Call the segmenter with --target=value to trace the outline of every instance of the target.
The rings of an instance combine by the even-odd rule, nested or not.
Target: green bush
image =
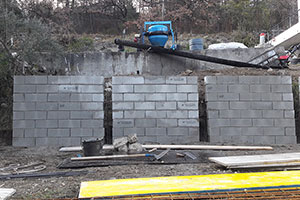
[[[67,47],[67,50],[71,52],[78,52],[89,51],[94,50],[94,40],[92,38],[88,37],[80,37],[82,38],[74,39],[73,39]]]

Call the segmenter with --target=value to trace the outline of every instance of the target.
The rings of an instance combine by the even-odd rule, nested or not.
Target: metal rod
[[[257,68],[261,68],[268,69],[269,67],[254,64],[243,62],[230,60],[206,56],[177,50],[168,49],[160,47],[149,45],[132,42],[118,39],[115,39],[115,44],[120,45],[132,47],[142,49],[148,50],[149,49],[156,53],[160,53],[172,55],[194,59],[209,62],[226,65],[238,67]]]

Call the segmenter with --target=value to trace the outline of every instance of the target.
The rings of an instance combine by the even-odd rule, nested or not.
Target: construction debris
[[[15,189],[11,188],[0,188],[0,200],[5,200],[10,198],[16,191]]]
[[[126,137],[116,138],[113,142],[113,146],[117,151],[126,152],[142,152],[143,150],[142,144],[138,143],[138,138],[136,134],[131,134],[133,135],[129,135]]]

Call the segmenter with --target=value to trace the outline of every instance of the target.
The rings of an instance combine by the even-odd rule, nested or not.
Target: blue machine
[[[172,45],[171,49],[175,50],[177,46],[175,43],[175,37],[174,32],[172,28],[172,22],[170,21],[155,21],[151,22],[144,22],[144,29],[142,35],[142,42],[144,45],[144,36],[147,36],[149,40],[149,41],[153,46],[157,46],[164,47],[168,40],[170,34],[172,37]]]

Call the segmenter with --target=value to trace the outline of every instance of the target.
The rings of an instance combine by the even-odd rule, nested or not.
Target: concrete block
[[[47,119],[55,119],[59,120],[60,119],[69,119],[70,116],[68,111],[48,111],[47,115]]]
[[[242,110],[241,113],[241,118],[255,118],[253,119],[258,118],[262,118],[263,114],[262,116],[262,110]]]
[[[140,76],[124,76],[122,82],[123,80],[122,84],[131,84],[135,85],[140,84],[144,84],[145,82],[144,77]]]
[[[133,102],[120,102],[114,103],[113,101],[112,106],[113,110],[132,110],[133,108]]]
[[[132,119],[114,119],[113,122],[113,128],[129,128],[134,127],[134,120]]]
[[[24,94],[13,94],[13,102],[24,102],[25,101],[25,97]]]
[[[167,111],[167,118],[173,119],[188,118],[188,111],[182,110],[183,111],[177,110],[175,111]]]
[[[70,119],[93,119],[93,117],[94,113],[91,111],[71,111],[70,114]]]
[[[25,94],[25,101],[28,102],[47,102],[47,94]]]
[[[25,76],[14,76],[14,85],[24,85],[25,83]]]
[[[198,102],[177,102],[177,108],[180,110],[198,110]],[[228,105],[227,101],[225,104],[227,103],[227,105]],[[214,104],[214,102],[211,103]]]
[[[49,94],[48,97],[48,101],[51,102],[66,102],[70,101],[70,94]]]
[[[13,123],[13,129],[24,128],[35,128],[35,121],[33,120],[14,120]]]
[[[48,84],[71,84],[71,77],[69,76],[48,76]]]
[[[258,76],[239,76],[239,83],[242,84],[249,84],[247,85],[259,84],[260,82],[260,77]]]
[[[177,127],[178,123],[177,125],[177,119],[157,119],[157,127],[167,127],[165,128],[172,127]]]
[[[284,93],[282,94],[283,100],[284,101],[293,101],[294,100],[293,97],[293,93]]]
[[[187,78],[187,84],[198,84],[198,77],[196,76],[189,76],[185,77]]]
[[[229,85],[228,88],[229,93],[248,93],[249,91],[249,85]]]
[[[176,127],[178,128],[167,128],[167,135],[173,136],[173,135],[177,136],[175,135],[181,136],[185,136],[189,135],[189,128],[182,128]]]
[[[239,83],[239,77],[237,76],[217,76],[217,83],[220,84],[232,84]]]
[[[80,146],[81,144],[81,138],[79,137],[71,137],[73,138],[68,137],[66,138],[59,138],[59,146]]]
[[[226,85],[207,85],[206,87],[206,91],[205,91],[206,93],[210,92],[214,93],[219,92],[224,92],[222,93],[228,92],[228,86]]]
[[[270,84],[272,85],[277,84],[281,84],[281,76],[262,76],[261,75],[260,80],[262,84]]]
[[[213,111],[209,110],[208,109],[207,114],[208,119],[218,119],[219,117],[219,111]],[[221,116],[220,118],[222,118]]]
[[[192,119],[193,118],[198,119],[199,117],[199,111],[188,111],[188,118]]]
[[[167,128],[146,128],[146,136],[152,136],[165,135],[163,136],[167,135]]]
[[[241,135],[248,136],[262,136],[263,134],[263,128],[255,127],[243,127],[241,130]]]
[[[263,110],[263,118],[276,119],[280,119],[284,117],[283,112],[282,110]]]
[[[13,110],[16,111],[34,111],[36,108],[35,103],[13,103]]]
[[[61,93],[79,93],[80,91],[80,89],[78,85],[59,85],[58,87],[58,91]]]
[[[117,138],[125,136],[124,135],[124,128],[114,128],[113,127],[112,132],[113,139]]]
[[[97,129],[93,129],[93,136],[99,138],[104,138],[105,134],[105,129],[103,128],[95,128]]]
[[[122,111],[115,111],[112,113],[113,119],[123,119],[124,117],[124,112]]]
[[[124,101],[144,101],[145,99],[145,95],[143,94],[139,94],[127,93],[129,94],[124,94]]]
[[[260,101],[261,99],[261,93],[240,93],[240,100],[243,101]]]
[[[155,102],[134,102],[134,106],[135,110],[154,110],[155,108]]]
[[[256,127],[270,127],[274,126],[274,124],[273,119],[252,119],[253,121],[253,126]]]
[[[145,136],[145,128],[124,128],[124,135],[126,136],[134,134],[137,134],[137,136]]]
[[[98,102],[94,102],[92,103],[81,103],[81,110],[95,110],[95,111],[99,110],[103,110],[103,103]]]
[[[57,85],[37,85],[36,88],[36,92],[39,93],[58,93],[59,91],[59,86]],[[28,89],[27,92],[29,92]],[[30,92],[32,92],[31,90]]]
[[[297,144],[297,140],[296,136],[276,136],[276,144]]]
[[[193,93],[195,94],[188,94],[188,101],[199,101],[199,97],[198,93]],[[180,101],[182,100],[178,100],[176,101]]]
[[[250,119],[230,119],[230,125],[234,127],[248,127],[252,126],[252,120]]]
[[[130,111],[124,111],[124,116],[126,119],[130,119],[131,117],[131,119],[138,118],[145,118],[145,111],[138,111],[132,110]]]
[[[104,82],[104,77],[102,76],[73,76],[69,77],[71,78],[71,84],[87,84],[91,85],[89,84],[102,85]]]
[[[48,137],[59,137],[57,138],[62,137],[69,137],[70,135],[70,129],[48,129]]]
[[[146,101],[166,101],[166,94],[162,93],[157,93],[155,94],[146,94],[145,97]]]
[[[92,101],[95,102],[103,102],[104,100],[104,95],[102,94],[93,94],[93,98]]]
[[[292,110],[294,109],[294,105],[293,102],[273,102],[273,109],[278,110],[282,110],[280,109],[287,110]]]
[[[207,84],[216,84],[217,82],[217,77],[215,76],[205,76],[204,79],[204,83]]]
[[[209,137],[210,136],[220,136],[220,128],[208,128]]]
[[[292,93],[292,86],[290,85],[271,85],[271,91],[274,93]]]
[[[198,85],[177,85],[177,92],[184,93],[197,93],[198,91]]]
[[[59,146],[59,145],[60,138],[36,138],[36,146]]]
[[[70,95],[70,101],[75,102],[89,102],[93,101],[93,94],[74,94],[74,93]],[[65,94],[68,95],[70,94]]]
[[[217,96],[218,100],[221,101],[238,101],[239,99],[239,94],[237,93],[218,93]]]
[[[282,101],[282,94],[278,93],[261,93],[261,100],[264,101]]]
[[[275,122],[275,126],[280,127],[295,127],[295,120],[293,119],[275,119],[274,122]]]
[[[59,128],[80,128],[80,120],[59,120]]]
[[[145,84],[166,84],[166,78],[162,76],[148,76],[150,77],[145,77]]]
[[[285,132],[284,128],[272,127],[266,127],[268,128],[263,128],[264,135],[271,136],[275,136],[284,135],[285,133]]]
[[[259,109],[263,110],[265,109],[267,110],[271,110],[272,108],[272,102],[251,102],[251,106],[250,109],[255,110],[261,110]]]
[[[39,101],[36,105],[36,110],[43,110],[41,111],[48,110],[46,111],[54,110],[58,110],[58,108],[59,108],[57,103],[39,103]]]
[[[112,79],[112,84],[114,85],[118,85],[119,83],[119,85],[123,84],[123,76],[113,76]]]
[[[103,120],[81,120],[81,127],[84,128],[102,128],[103,126]]]
[[[35,93],[37,90],[37,86],[33,85],[14,85],[14,93]]]
[[[199,128],[189,128],[189,136],[194,136],[194,137],[198,139],[195,141],[199,141],[200,131],[199,133]]]
[[[208,92],[210,93],[206,93],[205,96],[205,98],[207,102],[216,101],[218,101],[218,93]]]
[[[156,85],[134,85],[134,92],[137,93],[155,93],[156,91]]]
[[[105,88],[101,85],[80,85],[79,88],[79,92],[82,93],[103,93],[104,89]]]
[[[112,94],[112,101],[114,102],[119,101],[123,101],[123,94]]]
[[[225,110],[229,109],[229,103],[227,102],[207,102],[207,109],[210,110]]]
[[[159,142],[158,141],[157,137],[159,136],[143,136],[139,137],[140,144],[141,143],[145,144],[150,143],[151,144]],[[164,136],[163,136],[164,138],[166,137]]]
[[[176,92],[176,85],[155,85],[156,90],[155,88],[156,93],[169,93]]]
[[[94,111],[93,118],[94,119],[104,119],[104,111],[96,111],[95,113]]]
[[[13,138],[24,138],[24,129],[23,128],[21,129],[13,129]]]
[[[233,118],[237,119],[240,118],[241,115],[240,110],[221,110],[219,111],[220,115],[220,118],[224,118],[225,119],[229,118]],[[216,118],[218,117],[213,117]]]
[[[36,139],[34,138],[13,138],[12,141],[12,145],[15,147],[34,147],[36,144]]]
[[[282,76],[281,79],[281,84],[292,84],[292,80],[291,76]]]
[[[251,103],[249,102],[230,102],[229,105],[230,109],[235,110],[249,110],[251,106],[250,107]]]
[[[237,137],[241,136],[241,134],[242,128],[234,127],[227,127],[223,128],[220,128],[220,135],[223,136],[237,136]]]
[[[46,119],[47,117],[47,112],[45,111],[27,111],[29,112],[25,112],[25,119],[38,119],[36,120],[41,119]]]
[[[113,93],[133,93],[133,85],[113,85],[112,92]]]
[[[271,92],[271,88],[270,85],[250,85],[250,92],[263,93],[269,93]]]
[[[215,119],[213,120],[209,120],[208,123],[208,128],[212,128],[225,127],[229,127],[230,125],[230,119]]]
[[[296,134],[296,129],[294,128],[285,128],[285,135],[288,136],[295,136]]]
[[[47,137],[47,130],[46,128],[40,129],[35,128],[33,129],[24,129],[25,137],[28,138],[44,137]]]
[[[35,120],[35,127],[38,128],[58,128],[58,120]]]
[[[284,111],[284,118],[288,118],[291,119],[289,118],[294,119],[295,117],[295,111],[291,110],[289,111]]]
[[[276,144],[276,140],[275,138],[277,137],[273,136],[255,136],[254,139],[254,144],[265,145],[269,145]]]
[[[154,103],[156,104],[155,108],[157,109],[155,110],[176,110],[177,108],[176,102],[158,102]]]
[[[25,118],[25,113],[23,112],[13,112],[13,119],[16,120],[24,120]]]
[[[196,119],[179,119],[178,122],[178,126],[181,127],[199,127],[199,121]]]
[[[47,84],[47,76],[25,76],[25,84]]]
[[[187,82],[187,77],[177,76],[172,76],[170,77],[166,77],[166,84],[186,84]]]
[[[69,111],[67,110],[72,111],[81,110],[81,104],[79,103],[69,102],[65,102],[67,103],[59,103],[58,106],[58,110],[61,110],[64,111],[62,110]],[[52,108],[51,110],[53,110]]]
[[[156,120],[154,119],[135,119],[135,127],[140,128],[153,128],[157,126]]]
[[[91,128],[72,128],[71,131],[71,137],[81,137],[90,136],[94,136],[93,133],[93,129]]]

